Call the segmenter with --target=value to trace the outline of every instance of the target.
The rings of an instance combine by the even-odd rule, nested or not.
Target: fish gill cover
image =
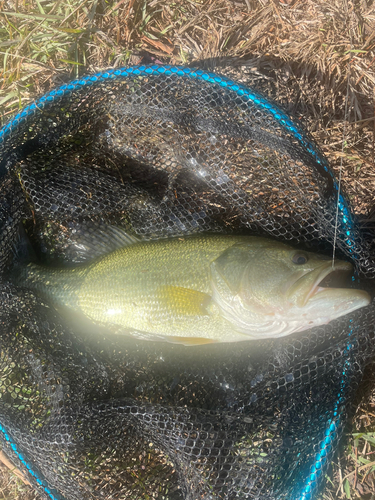
[[[57,499],[262,499],[311,500],[316,494],[347,422],[351,401],[374,348],[374,309],[372,305],[317,328],[276,340],[189,347],[75,330],[39,294],[15,285],[7,276],[8,268],[17,257],[14,250],[21,222],[30,239],[39,263],[72,266],[104,253],[112,243],[115,249],[119,229],[143,241],[206,232],[256,234],[272,237],[312,251],[332,253],[338,199],[337,256],[353,261],[362,287],[372,292],[375,271],[370,242],[364,237],[324,157],[305,132],[278,107],[250,89],[218,75],[182,67],[152,65],[113,70],[76,80],[51,92],[23,110],[0,131],[1,174],[0,239],[1,284],[0,289],[0,439],[6,453],[44,498]]]

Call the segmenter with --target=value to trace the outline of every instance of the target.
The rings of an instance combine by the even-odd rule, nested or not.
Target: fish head
[[[332,320],[369,304],[370,297],[366,291],[347,288],[322,287],[322,282],[327,283],[331,275],[339,276],[352,274],[353,266],[348,262],[336,260],[333,266],[332,259],[325,256],[295,249],[285,244],[262,238],[249,238],[247,242],[238,243],[229,248],[212,263],[211,272],[213,287],[213,296],[224,316],[242,332],[254,337],[277,337],[287,335],[296,331],[302,331],[318,325],[328,323]]]

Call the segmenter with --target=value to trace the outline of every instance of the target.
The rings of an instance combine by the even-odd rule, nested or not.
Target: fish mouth
[[[352,274],[353,267],[350,263],[342,261],[336,261],[333,267],[332,261],[328,261],[328,262],[309,272],[297,279],[289,289],[287,295],[288,300],[294,303],[299,307],[304,307],[311,298],[326,290],[340,290],[348,287],[350,283],[349,279]]]

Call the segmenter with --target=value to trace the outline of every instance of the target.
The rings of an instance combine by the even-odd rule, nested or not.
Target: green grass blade
[[[63,16],[44,14],[26,14],[15,12],[7,12],[3,11],[3,15],[17,17],[30,20],[49,20],[53,21],[58,20],[63,20],[64,18]]]

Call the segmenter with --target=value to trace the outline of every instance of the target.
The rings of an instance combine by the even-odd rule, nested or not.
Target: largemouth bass
[[[323,256],[295,249],[285,244],[261,237],[226,235],[200,235],[189,237],[135,243],[110,253],[87,265],[69,269],[59,269],[33,264],[24,267],[18,276],[17,282],[41,294],[57,306],[79,313],[96,325],[101,325],[117,333],[124,333],[150,340],[163,340],[190,345],[214,342],[229,342],[280,337],[321,325],[369,304],[370,298],[366,291],[352,289],[323,287],[318,285],[333,272],[348,272],[352,270],[351,263],[335,260],[334,269],[331,260]]]

